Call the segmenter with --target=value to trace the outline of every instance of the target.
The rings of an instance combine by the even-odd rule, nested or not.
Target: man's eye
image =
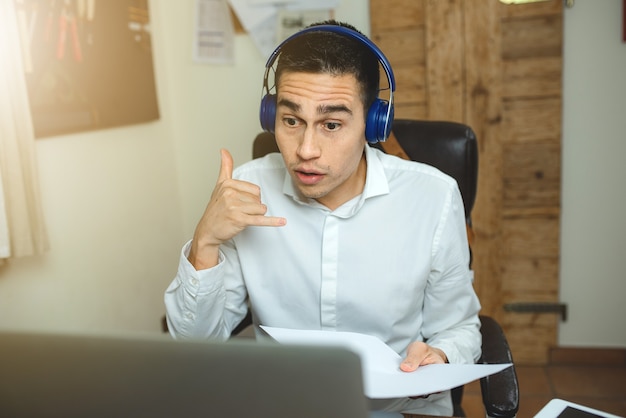
[[[297,120],[294,118],[285,118],[284,121],[285,124],[289,126],[296,126],[297,124]]]
[[[340,125],[339,123],[331,122],[327,122],[325,125],[327,129],[331,131],[336,130],[340,127]]]

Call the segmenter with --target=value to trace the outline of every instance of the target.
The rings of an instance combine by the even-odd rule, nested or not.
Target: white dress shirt
[[[458,187],[454,179],[427,165],[403,160],[366,146],[367,175],[363,193],[333,211],[314,200],[302,197],[293,185],[280,154],[271,154],[243,165],[234,171],[233,177],[256,184],[260,187],[262,200],[268,209],[267,215],[285,217],[288,223],[282,227],[249,227],[220,247],[220,263],[213,268],[196,271],[187,259],[190,243],[183,248],[177,275],[166,291],[165,299],[169,329],[175,338],[228,338],[232,330],[246,314],[249,301],[257,336],[263,335],[257,325],[301,329],[318,329],[357,332],[377,336],[404,358],[409,343],[423,341],[444,351],[450,363],[474,363],[480,355],[481,340],[478,313],[480,305],[472,285],[463,205]],[[388,409],[431,414],[452,413],[447,392],[424,399],[403,399],[375,404],[376,409]]]

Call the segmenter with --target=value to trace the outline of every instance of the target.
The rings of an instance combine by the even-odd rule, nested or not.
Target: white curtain
[[[8,230],[8,225],[6,213],[6,206],[4,200],[4,190],[3,192],[1,169],[0,171],[0,260],[10,257],[10,244]]]
[[[44,223],[36,166],[34,134],[28,100],[18,25],[15,0],[0,0],[0,194],[0,264],[2,258],[17,257],[40,254],[48,249],[48,239]]]

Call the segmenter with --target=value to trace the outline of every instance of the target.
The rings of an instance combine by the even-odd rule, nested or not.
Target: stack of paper
[[[364,381],[364,393],[370,398],[389,398],[426,395],[451,389],[481,378],[498,372],[512,366],[512,363],[502,364],[434,364],[419,367],[416,371],[408,373],[400,370],[401,357],[381,340],[375,337],[358,333],[314,330],[298,330],[261,326],[262,329],[278,342],[284,344],[334,346],[344,347],[357,353],[361,357]]]

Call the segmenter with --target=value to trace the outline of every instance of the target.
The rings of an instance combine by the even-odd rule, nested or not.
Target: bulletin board
[[[159,118],[159,114],[153,66],[148,0],[115,0],[111,1],[79,0],[15,0],[22,44],[28,92],[35,134],[37,138],[148,122]]]

